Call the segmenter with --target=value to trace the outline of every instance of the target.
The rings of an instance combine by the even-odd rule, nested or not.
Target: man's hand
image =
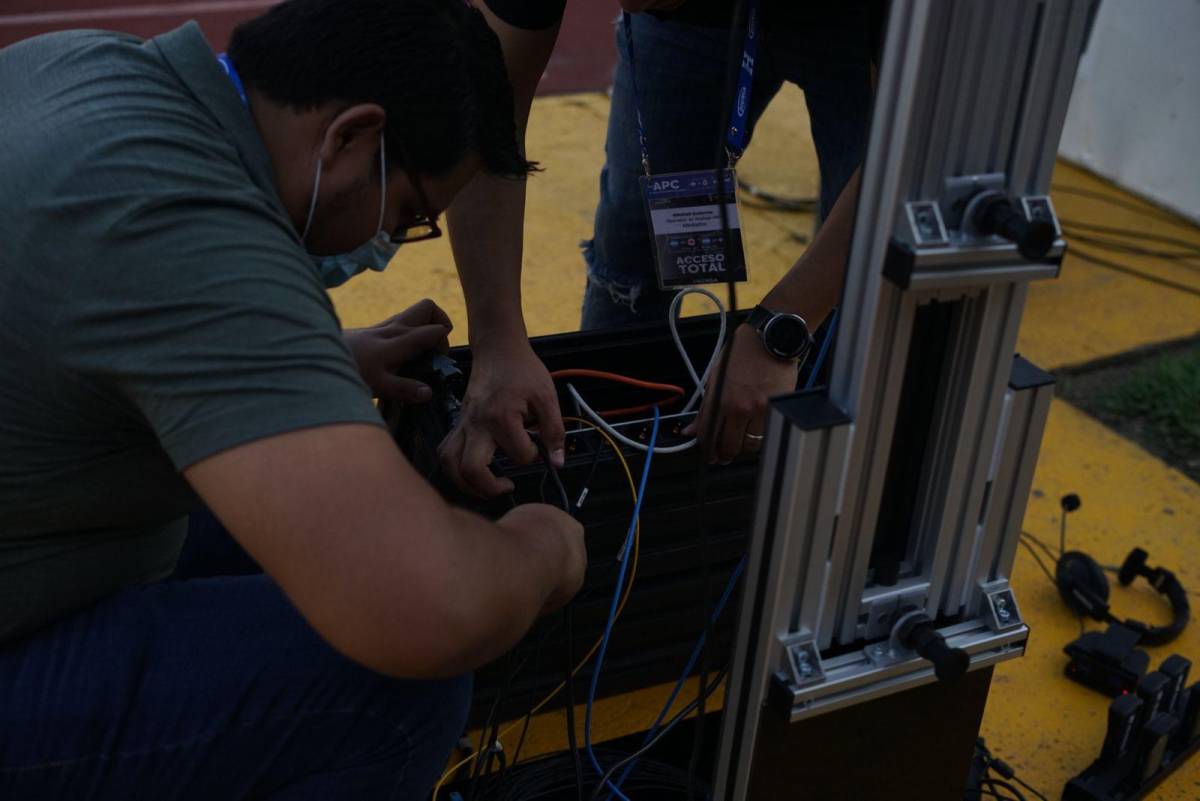
[[[509,479],[496,477],[488,468],[498,445],[517,464],[528,464],[538,456],[538,449],[524,427],[534,422],[555,466],[563,464],[565,433],[554,385],[544,365],[533,352],[526,339],[497,344],[476,346],[462,416],[458,425],[443,442],[439,450],[443,468],[461,490],[478,496],[489,497],[512,491],[513,485]]]
[[[722,402],[719,409],[715,409],[716,368],[709,377],[707,391],[697,421],[685,431],[690,435],[697,432],[701,437],[708,431],[708,415],[718,414],[714,439],[709,452],[714,461],[727,463],[744,451],[755,451],[760,448],[765,420],[766,401],[772,396],[793,391],[796,387],[798,366],[775,358],[766,351],[757,332],[746,325],[740,325],[734,334]],[[808,249],[760,303],[766,308],[798,314],[816,330],[839,300],[848,257],[861,176],[860,168],[848,182]]]
[[[534,535],[539,537],[547,549],[561,549],[562,559],[558,585],[546,601],[540,614],[545,615],[557,610],[571,600],[582,586],[587,563],[587,558],[583,527],[578,521],[556,507],[544,504],[524,504],[514,508],[497,521],[498,526],[516,535]]]
[[[767,403],[770,397],[795,391],[799,367],[795,362],[778,359],[767,352],[757,332],[743,323],[735,330],[719,409],[715,407],[716,383],[720,360],[710,373],[700,411],[695,421],[685,430],[684,434],[703,437],[708,430],[710,415],[717,414],[713,441],[708,448],[712,461],[727,464],[741,453],[757,451],[761,447]]]
[[[343,335],[363,379],[376,397],[407,403],[422,403],[430,400],[432,390],[424,383],[397,375],[398,369],[411,360],[433,350],[445,353],[448,349],[447,335],[454,326],[447,314],[431,300],[424,299],[382,323],[367,328],[346,330]]]

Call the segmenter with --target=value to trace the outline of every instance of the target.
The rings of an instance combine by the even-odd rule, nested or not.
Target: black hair
[[[286,0],[257,18],[240,24],[234,32],[227,52],[243,81],[277,102],[305,110],[329,101],[374,102],[386,110],[385,144],[389,165],[404,166],[422,175],[446,174],[471,151],[479,152],[485,171],[502,176],[522,177],[536,167],[521,154],[516,140],[512,90],[508,80],[499,41],[480,13],[463,0]]]

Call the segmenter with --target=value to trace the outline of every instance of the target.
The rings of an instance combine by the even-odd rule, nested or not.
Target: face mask
[[[380,169],[381,203],[376,233],[371,239],[348,253],[325,256],[312,256],[325,286],[329,288],[340,286],[351,278],[367,269],[380,272],[385,269],[398,250],[400,244],[392,242],[389,234],[382,229],[386,200],[386,158],[382,132],[380,138]],[[321,176],[322,162],[318,157],[315,181],[309,209],[301,241],[306,239],[313,220]]]

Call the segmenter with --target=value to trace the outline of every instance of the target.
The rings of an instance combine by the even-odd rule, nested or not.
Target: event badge
[[[724,172],[724,193],[720,192],[717,170],[705,170],[647,175],[640,178],[652,236],[659,286],[663,289],[714,283],[743,282],[747,280],[746,260],[736,193],[736,172],[728,167]],[[721,203],[726,204],[729,242],[725,243],[720,208]]]

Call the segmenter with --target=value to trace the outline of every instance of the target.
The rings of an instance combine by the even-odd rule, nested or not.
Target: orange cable
[[[620,383],[639,388],[670,393],[670,397],[654,402],[628,407],[598,411],[598,415],[605,418],[626,416],[646,412],[656,407],[660,407],[679,401],[684,395],[686,390],[676,385],[650,382],[611,372],[578,368],[558,370],[550,373],[553,379],[568,378],[592,378]]]

